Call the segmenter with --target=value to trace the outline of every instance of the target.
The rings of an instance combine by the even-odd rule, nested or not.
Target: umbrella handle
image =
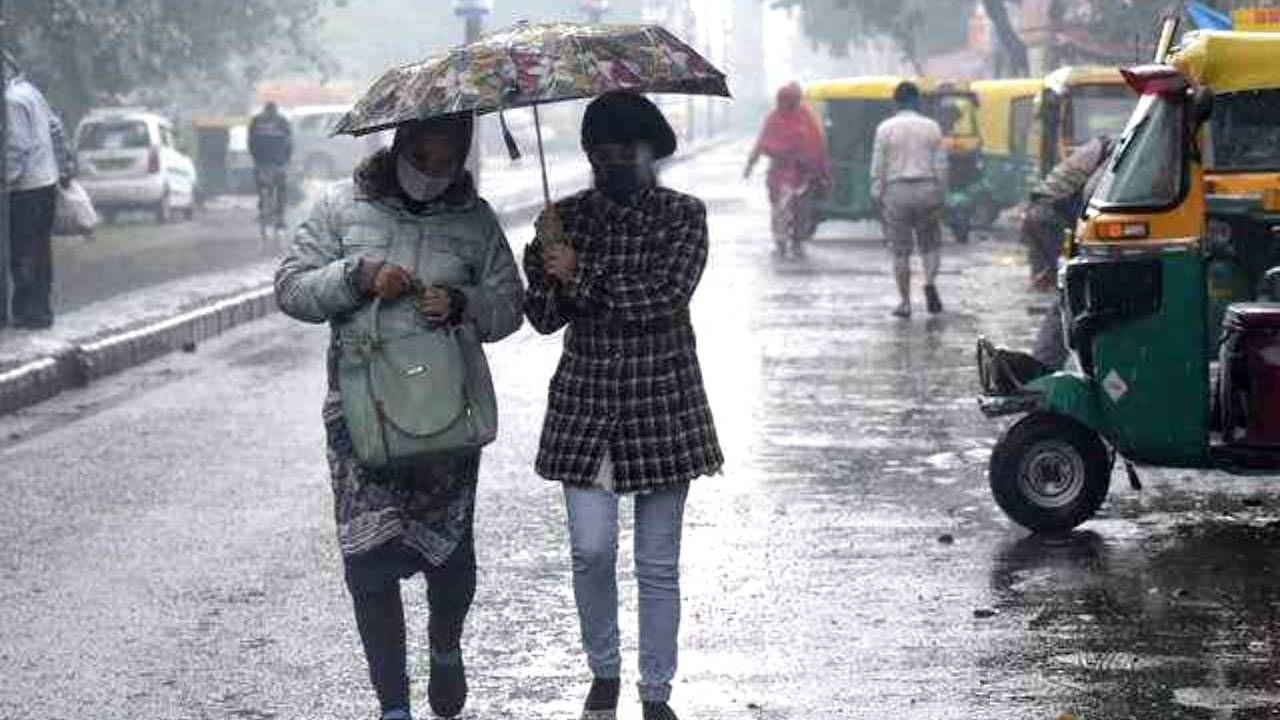
[[[538,152],[540,165],[542,185],[544,193],[544,203],[549,208],[551,204],[545,158],[538,106],[536,102],[532,107],[535,123],[535,129],[538,146]]]

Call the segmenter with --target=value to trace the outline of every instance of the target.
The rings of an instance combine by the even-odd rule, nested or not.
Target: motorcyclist
[[[292,129],[288,119],[281,114],[275,102],[267,102],[261,112],[252,118],[248,132],[249,150],[255,165],[255,181],[259,194],[259,213],[271,211],[263,206],[263,185],[274,185],[276,202],[281,206],[276,213],[277,227],[284,228],[284,222],[282,209],[287,187],[287,167],[292,157]]]

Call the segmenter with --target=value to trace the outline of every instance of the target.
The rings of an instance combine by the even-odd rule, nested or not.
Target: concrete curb
[[[272,285],[267,285],[180,315],[84,344],[71,344],[52,355],[38,359],[0,375],[0,416],[49,399],[67,389],[83,386],[90,382],[141,364],[179,349],[192,349],[199,343],[237,326],[268,315],[277,310]]]
[[[136,366],[179,349],[192,349],[200,343],[238,326],[274,313],[277,309],[272,285],[267,283],[260,287],[191,311],[138,328],[81,344],[72,343],[57,351],[0,374],[0,416],[46,401],[68,389],[81,387],[91,382]],[[533,202],[514,206],[501,212],[500,216],[507,223],[525,222],[534,218],[544,205],[541,198]],[[730,137],[705,142],[671,160],[669,164],[677,164],[737,139]]]

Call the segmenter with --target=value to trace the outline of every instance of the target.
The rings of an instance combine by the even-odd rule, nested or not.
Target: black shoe
[[[934,285],[925,285],[924,289],[926,301],[926,307],[929,313],[936,314],[943,312],[943,306],[936,288]]]
[[[644,720],[678,720],[678,717],[666,702],[644,702],[642,705],[643,711],[642,716]]]
[[[383,712],[380,717],[380,720],[413,720],[411,713],[406,709],[399,708],[395,709],[389,710]]]
[[[432,650],[430,664],[430,675],[428,689],[428,698],[431,709],[438,717],[451,718],[460,714],[466,703],[468,690],[460,649],[446,653],[438,653]]]
[[[592,684],[584,704],[582,720],[615,720],[620,692],[620,678],[595,678]]]

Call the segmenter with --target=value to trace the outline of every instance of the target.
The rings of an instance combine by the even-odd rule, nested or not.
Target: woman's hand
[[[541,240],[544,247],[549,247],[564,244],[564,232],[562,222],[553,206],[548,205],[536,222],[536,236]]]
[[[357,288],[362,294],[375,296],[385,301],[397,299],[408,292],[414,284],[414,278],[408,270],[400,266],[383,262],[366,263],[362,262],[357,273]]]
[[[576,251],[568,244],[561,243],[544,248],[543,252],[544,270],[547,275],[566,283],[571,282],[577,271]]]
[[[416,297],[416,306],[419,312],[431,322],[438,324],[445,324],[450,318],[454,308],[447,288],[439,285],[429,285],[422,289]]]

